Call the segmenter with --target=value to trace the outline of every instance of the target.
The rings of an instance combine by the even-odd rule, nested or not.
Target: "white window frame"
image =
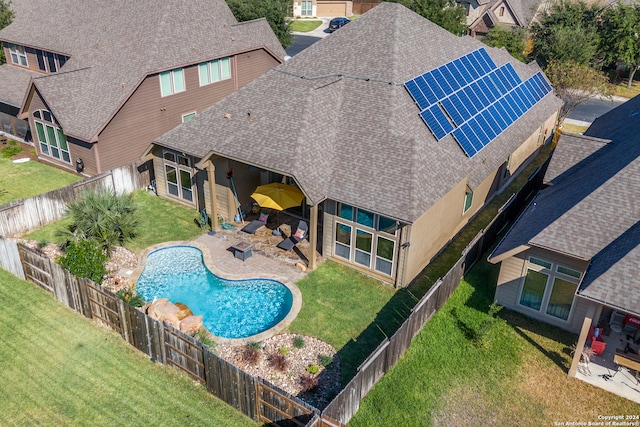
[[[333,250],[334,256],[356,266],[370,270],[375,273],[389,277],[393,277],[396,268],[397,258],[396,250],[398,242],[397,224],[393,234],[378,229],[379,225],[380,215],[367,211],[365,211],[373,214],[373,224],[370,226],[357,222],[359,208],[349,205],[352,209],[353,217],[351,220],[339,216],[339,212],[336,211],[334,223]],[[357,248],[357,244],[358,230],[371,235],[371,247],[368,253],[369,257],[369,266],[357,261],[357,254],[362,254],[366,252]],[[393,243],[392,258],[391,260],[378,256],[378,243],[380,237]],[[340,225],[350,228],[349,246],[337,240],[335,235]],[[388,273],[377,268],[376,261],[378,258],[391,265],[391,272]],[[348,248],[348,258],[337,254],[336,246],[343,248]],[[338,209],[339,202],[335,208]]]
[[[172,70],[159,73],[159,80],[161,92],[161,97],[169,96],[178,93],[186,91],[186,85],[184,69],[182,68],[177,68]],[[162,79],[164,75],[169,75],[170,79],[169,82],[171,86],[167,92],[164,91]],[[182,83],[182,90],[176,90],[176,76],[178,73],[181,75]]]
[[[47,110],[37,110],[33,112],[33,118],[35,125],[35,136],[39,143],[40,152],[44,155],[66,163],[71,164],[71,156],[68,141],[64,132],[60,127],[52,114]],[[42,126],[43,135],[39,134],[38,125]],[[45,113],[52,118],[50,121],[45,118]],[[49,131],[50,128],[53,133],[53,138]],[[54,154],[57,150],[58,154]]]
[[[536,256],[529,256],[526,260],[524,266],[524,273],[521,282],[517,300],[517,306],[529,311],[536,313],[546,318],[554,320],[558,322],[569,323],[572,317],[575,307],[576,298],[575,293],[571,302],[570,309],[566,319],[552,315],[547,313],[553,290],[556,284],[556,278],[573,284],[578,287],[583,273],[573,268],[558,264]],[[546,275],[547,277],[539,309],[536,309],[520,304],[527,276],[527,272],[531,270]],[[579,278],[574,275],[566,274],[559,271],[560,268],[565,269],[580,274]]]
[[[182,123],[186,123],[187,122],[197,115],[197,112],[195,111],[191,111],[193,112],[186,113],[181,116]],[[186,119],[188,116],[188,118],[185,122],[185,117]]]
[[[195,184],[193,179],[194,177],[193,169],[191,166],[191,159],[188,157],[169,150],[163,150],[163,170],[166,186],[167,196],[192,204],[196,204],[196,193],[194,189]],[[189,180],[191,185],[188,189],[182,185],[182,172],[189,174]],[[176,175],[176,183],[171,183],[167,178],[167,173],[168,169],[173,169]],[[167,159],[167,154],[173,157],[176,160],[171,160]],[[172,193],[172,186],[176,186]],[[180,163],[183,159],[184,164]]]
[[[201,87],[221,81],[231,79],[231,57],[223,57],[198,64],[199,83]],[[214,68],[217,73],[218,78],[214,78]],[[206,76],[203,76],[203,69],[206,69]],[[226,64],[226,68],[223,68],[223,64]]]
[[[463,206],[463,215],[467,213],[473,206],[473,200],[474,192],[471,190],[465,190],[465,194]],[[468,206],[467,205],[467,198],[470,197],[470,202]]]
[[[10,43],[8,45],[10,53],[11,63],[24,67],[28,67],[28,61],[25,47],[23,46]],[[21,61],[24,60],[24,63]]]
[[[301,16],[309,17],[313,16],[313,2],[310,0],[301,0],[301,8],[300,10]],[[308,14],[304,12],[308,10],[305,8],[305,4],[309,5]]]

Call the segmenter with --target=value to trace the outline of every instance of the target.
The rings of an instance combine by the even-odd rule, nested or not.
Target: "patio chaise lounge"
[[[263,209],[258,219],[252,221],[240,230],[250,234],[255,234],[257,230],[266,225],[267,220],[270,213],[269,209]]]
[[[289,251],[293,249],[297,244],[307,236],[308,232],[308,227],[307,223],[301,220],[298,225],[297,230],[289,237],[278,244],[277,247],[281,249]]]

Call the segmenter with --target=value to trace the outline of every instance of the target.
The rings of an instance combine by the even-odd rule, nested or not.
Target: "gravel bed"
[[[254,376],[258,376],[319,409],[323,409],[337,394],[341,388],[341,373],[339,356],[333,347],[320,339],[308,336],[303,336],[305,346],[299,349],[294,347],[293,342],[296,335],[292,334],[281,334],[260,342],[262,348],[258,362],[252,365],[246,362],[243,356],[246,346],[234,346],[227,344],[218,344],[215,348],[218,355],[225,360]],[[288,354],[285,355],[287,366],[286,370],[280,371],[274,368],[270,362],[271,356],[281,354],[281,349],[288,349]],[[301,379],[305,376],[317,377],[317,386],[309,391],[304,391]],[[326,369],[320,362],[320,355],[333,356],[333,361]],[[306,370],[309,365],[316,365],[319,369],[318,374],[312,375]]]

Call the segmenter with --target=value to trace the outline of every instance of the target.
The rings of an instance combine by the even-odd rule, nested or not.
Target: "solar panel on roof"
[[[421,117],[436,139],[440,140],[451,134],[466,154],[472,157],[524,114],[552,89],[540,71],[523,83],[510,62],[498,67],[483,47],[406,82],[405,86],[420,109]]]

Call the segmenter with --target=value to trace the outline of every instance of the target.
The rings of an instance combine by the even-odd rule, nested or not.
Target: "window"
[[[334,249],[334,255],[358,265],[389,276],[393,274],[398,223],[394,220],[377,214],[342,203],[337,203]]]
[[[312,16],[312,1],[302,0],[301,9],[301,16]]]
[[[556,278],[553,283],[553,285],[546,311],[547,314],[564,320],[568,319],[577,285],[566,280]]]
[[[575,293],[582,273],[576,270],[557,265],[555,270],[557,274],[553,274],[553,263],[536,257],[530,257],[527,262],[527,272],[522,287],[519,304],[558,319],[567,321],[570,315]]]
[[[36,56],[38,64],[38,68],[42,71],[47,72],[57,72],[66,62],[68,58],[62,55],[55,54],[50,52],[46,52],[41,50],[36,50]]]
[[[535,310],[540,310],[548,278],[548,275],[544,273],[528,269],[520,299],[520,304]]]
[[[198,64],[200,86],[231,78],[230,60],[229,56],[207,62]]]
[[[499,9],[499,13],[497,14],[501,17],[504,16],[505,8],[506,7],[502,6]]]
[[[165,96],[181,92],[186,90],[184,76],[184,71],[181,67],[173,70],[160,73],[161,95]]]
[[[42,154],[61,160],[71,164],[71,157],[66,136],[60,128],[51,113],[46,110],[36,110],[33,114],[36,132]]]
[[[463,214],[467,212],[471,207],[473,202],[473,191],[468,189],[465,192],[465,198],[464,203]]]
[[[20,46],[13,44],[8,44],[12,63],[26,67],[28,66],[27,58],[26,53],[24,46]]]
[[[193,112],[189,113],[182,115],[182,123],[185,123],[192,119],[196,114],[196,112]]]
[[[190,202],[194,202],[193,191],[192,172],[190,158],[182,156],[170,151],[164,151],[163,156],[165,165],[165,175],[167,186],[167,191],[169,195]]]

